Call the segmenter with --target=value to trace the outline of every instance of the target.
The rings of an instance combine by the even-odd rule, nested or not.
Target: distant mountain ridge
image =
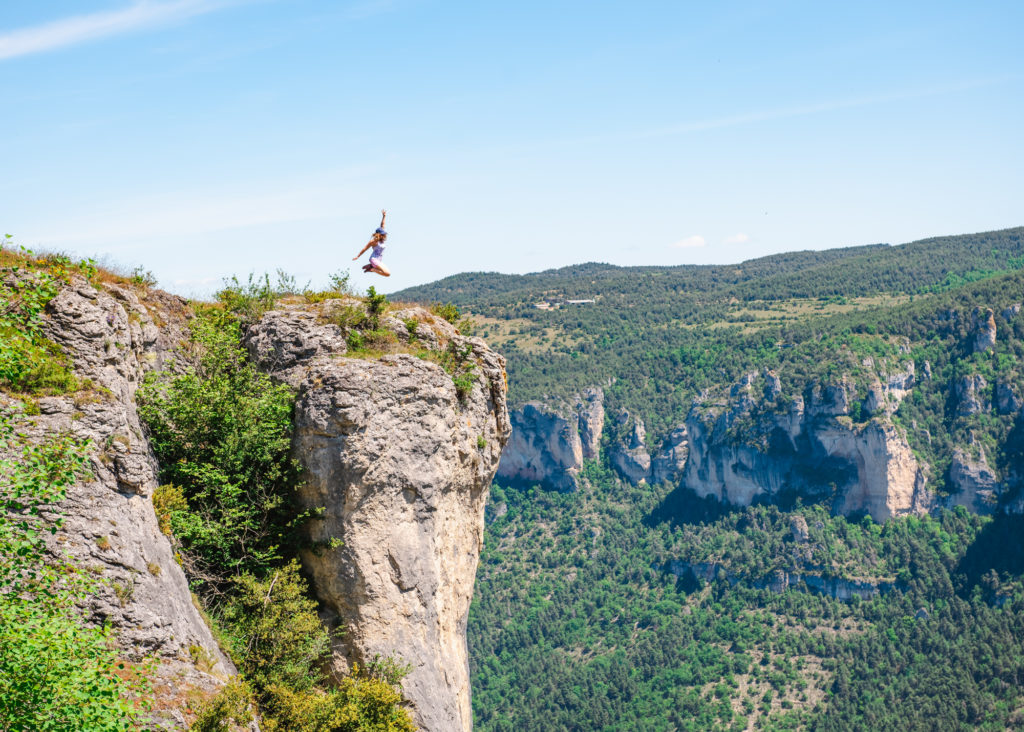
[[[492,305],[554,289],[566,298],[620,285],[623,278],[666,277],[672,286],[705,292],[732,288],[768,277],[771,287],[752,287],[735,292],[744,299],[772,296],[773,288],[801,297],[839,294],[867,294],[871,292],[912,292],[942,283],[948,275],[1021,267],[1014,259],[1024,257],[1024,226],[1007,229],[959,235],[934,237],[898,245],[876,244],[821,250],[808,250],[780,253],[732,264],[627,267],[591,262],[522,275],[487,272],[460,273],[434,282],[401,290],[389,295],[393,300],[418,302],[449,301],[461,306]],[[851,291],[843,281],[854,273],[865,283]],[[834,270],[836,264],[842,264],[846,274],[838,277]]]

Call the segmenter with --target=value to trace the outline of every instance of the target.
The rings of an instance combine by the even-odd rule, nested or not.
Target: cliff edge
[[[371,663],[376,656],[394,656],[412,667],[402,687],[419,728],[436,732],[472,729],[469,676],[465,629],[483,537],[484,511],[491,481],[511,429],[506,403],[505,362],[479,339],[461,337],[449,323],[419,308],[398,310],[382,317],[376,335],[391,352],[384,355],[353,349],[344,322],[350,304],[340,299],[313,306],[295,305],[268,312],[247,331],[246,343],[256,364],[297,388],[294,450],[306,473],[301,493],[305,507],[324,510],[309,532],[324,548],[305,552],[304,560],[328,619],[339,621],[345,630],[337,643],[335,661],[340,668]]]

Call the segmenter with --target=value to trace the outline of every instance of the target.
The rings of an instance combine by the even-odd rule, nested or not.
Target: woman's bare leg
[[[389,277],[391,273],[382,263],[378,265],[374,265],[370,271],[375,272],[385,277]]]

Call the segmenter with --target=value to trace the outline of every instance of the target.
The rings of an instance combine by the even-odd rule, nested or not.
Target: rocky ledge
[[[343,314],[350,303],[337,299],[315,306],[292,306],[269,312],[247,332],[246,343],[257,364],[297,389],[295,453],[306,471],[301,494],[307,507],[323,510],[322,518],[313,523],[310,537],[324,548],[306,552],[304,561],[329,618],[345,627],[336,647],[336,664],[341,668],[372,661],[376,655],[394,656],[413,667],[402,687],[420,729],[437,732],[471,729],[472,721],[465,628],[483,536],[484,510],[491,481],[512,428],[506,406],[505,362],[479,339],[460,336],[450,324],[419,308],[395,311],[381,318],[380,328],[392,334],[391,353],[373,357],[349,352]]]

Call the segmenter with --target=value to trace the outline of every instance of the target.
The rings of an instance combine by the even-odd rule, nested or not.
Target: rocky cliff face
[[[552,403],[529,402],[511,412],[513,432],[499,465],[497,478],[514,483],[539,484],[553,490],[572,491],[578,488],[578,475],[584,459],[599,459],[606,418],[603,389],[595,386],[585,389],[571,400]],[[619,476],[635,485],[645,481],[649,483],[675,482],[681,476],[688,450],[685,425],[679,425],[666,436],[653,456],[646,446],[646,429],[643,419],[621,412],[613,422],[620,436],[606,440],[611,464]]]
[[[89,441],[93,478],[75,483],[60,508],[65,517],[63,528],[52,537],[51,550],[99,578],[96,591],[83,611],[95,623],[109,623],[124,658],[137,661],[149,656],[159,659],[154,687],[158,721],[172,728],[183,728],[186,721],[176,703],[161,703],[162,697],[182,699],[192,690],[204,696],[219,687],[235,669],[222,654],[193,603],[183,571],[175,562],[169,540],[160,532],[150,497],[156,484],[156,466],[135,410],[134,395],[143,374],[149,369],[165,367],[171,354],[181,341],[188,310],[179,298],[155,291],[144,292],[112,283],[93,285],[78,277],[48,304],[45,333],[71,357],[76,375],[92,385],[75,394],[37,399],[39,415],[30,417],[26,434],[41,441],[48,433],[67,432]]]
[[[371,661],[376,654],[396,656],[413,667],[403,686],[418,726],[431,731],[469,730],[472,723],[465,628],[483,536],[484,512],[489,486],[512,428],[505,404],[504,360],[478,339],[460,337],[449,324],[415,308],[384,319],[383,326],[408,343],[408,321],[417,320],[415,336],[422,345],[466,353],[473,383],[461,393],[439,363],[400,352],[375,360],[345,357],[345,342],[338,326],[330,324],[332,307],[345,306],[337,300],[318,307],[268,312],[248,333],[247,343],[256,363],[297,388],[295,451],[306,472],[302,495],[307,507],[324,508],[323,518],[311,528],[314,541],[340,540],[341,546],[305,554],[304,561],[327,612],[345,626],[335,657],[340,666]]]
[[[733,505],[747,505],[760,498],[772,498],[785,491],[831,502],[835,512],[849,514],[864,511],[877,520],[927,510],[929,503],[924,474],[905,439],[888,417],[912,384],[912,365],[895,376],[876,382],[865,399],[873,417],[858,425],[849,417],[855,399],[853,385],[845,381],[832,385],[814,385],[787,402],[759,402],[733,388],[730,399],[697,403],[685,423],[690,437],[689,457],[682,482],[701,496],[714,496]]]
[[[497,475],[501,479],[516,483],[540,484],[559,491],[574,491],[578,486],[577,477],[585,458],[598,458],[605,418],[604,393],[599,387],[590,387],[569,401],[552,404],[529,402],[511,412],[512,435],[502,456]]]

